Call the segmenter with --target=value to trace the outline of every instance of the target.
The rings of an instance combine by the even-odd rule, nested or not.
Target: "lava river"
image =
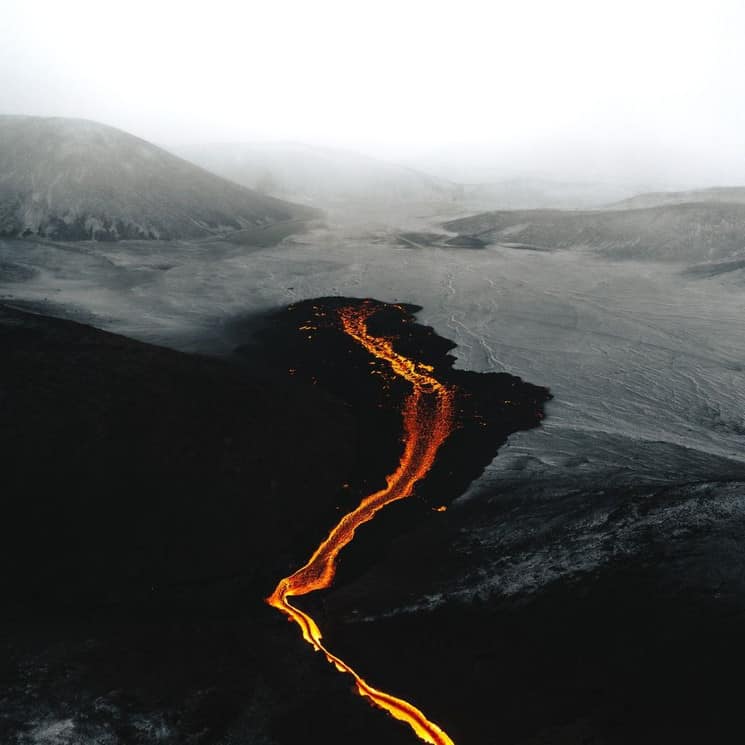
[[[411,496],[417,482],[427,474],[434,462],[439,449],[454,428],[454,389],[441,383],[432,376],[432,366],[414,361],[396,352],[390,339],[370,335],[366,322],[375,309],[364,305],[360,307],[345,307],[338,310],[344,331],[372,355],[390,366],[391,373],[409,382],[412,387],[402,406],[404,449],[398,468],[386,478],[386,487],[365,497],[356,509],[346,514],[332,530],[304,566],[288,577],[281,579],[267,602],[285,614],[300,627],[304,639],[341,672],[351,675],[355,681],[357,692],[396,718],[408,724],[420,739],[433,745],[454,745],[453,741],[438,725],[431,721],[414,705],[375,688],[363,679],[352,667],[329,651],[323,644],[321,631],[314,619],[291,604],[289,599],[329,587],[333,582],[338,555],[345,546],[353,540],[357,527],[373,519],[376,513],[388,504]]]

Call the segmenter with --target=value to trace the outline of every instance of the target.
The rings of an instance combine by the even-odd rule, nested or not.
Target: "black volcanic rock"
[[[244,364],[172,352],[80,325],[0,307],[0,341],[5,361],[0,372],[0,446],[4,455],[2,591],[7,606],[3,628],[7,649],[0,675],[5,694],[0,726],[1,738],[38,737],[49,726],[90,738],[116,737],[125,742],[217,742],[227,731],[242,741],[348,743],[411,743],[409,730],[349,693],[349,682],[310,650],[278,614],[261,602],[274,581],[302,563],[346,507],[382,479],[399,456],[401,384],[381,385],[382,376],[372,375],[369,355],[341,332],[332,310],[346,299],[296,306],[278,315],[262,335],[263,346],[243,349]],[[470,450],[461,467],[440,474],[454,494],[484,466],[508,430],[537,423],[546,393],[509,376],[495,376],[480,390],[477,379],[452,369],[451,343],[413,322],[412,307],[379,305],[370,325],[374,333],[395,334],[399,350],[435,364],[439,373],[467,386],[470,396],[459,401],[463,426],[451,443],[451,457]],[[412,511],[393,513],[375,531],[360,534],[360,553],[345,557],[345,571],[354,575],[379,541],[432,511],[424,483]],[[320,306],[329,309],[328,324],[309,335],[304,316]],[[487,418],[472,432],[468,421],[482,406]],[[489,420],[489,408],[498,406],[507,424]]]
[[[415,496],[385,508],[343,552],[334,588],[300,600],[318,620],[329,648],[353,665],[371,684],[412,701],[462,745],[691,744],[740,742],[742,729],[736,680],[745,660],[741,629],[745,620],[742,534],[745,517],[742,467],[721,463],[722,482],[695,483],[695,469],[677,484],[640,483],[637,473],[610,482],[590,467],[566,482],[513,462],[498,478],[437,513],[464,491],[513,432],[540,424],[547,391],[511,376],[454,370],[450,342],[414,320],[415,307],[344,298],[325,298],[294,305],[258,322],[261,329],[233,361],[185,355],[65,322],[0,307],[0,442],[3,454],[3,654],[0,664],[0,742],[91,741],[147,745],[322,742],[328,745],[415,745],[411,731],[354,695],[349,677],[336,673],[263,598],[278,579],[300,566],[344,511],[381,484],[401,456],[400,403],[409,390],[340,329],[337,311],[342,305],[372,303],[371,332],[393,338],[396,350],[434,366],[437,377],[457,387],[458,424]]]
[[[543,418],[543,405],[550,397],[547,390],[503,373],[480,374],[455,369],[450,351],[455,345],[435,333],[433,329],[415,322],[414,313],[420,308],[412,305],[383,303],[375,300],[333,297],[299,302],[271,317],[260,337],[268,363],[275,366],[278,374],[284,372],[324,390],[348,404],[358,424],[357,455],[358,467],[346,486],[340,509],[351,509],[364,496],[384,484],[386,475],[395,469],[401,454],[401,404],[411,388],[407,382],[389,375],[387,364],[375,359],[359,344],[343,332],[338,310],[349,305],[369,304],[376,309],[367,322],[371,334],[393,338],[395,350],[407,356],[433,366],[435,378],[455,386],[457,417],[455,430],[442,447],[429,476],[417,486],[417,500],[390,506],[373,523],[386,523],[389,514],[441,505],[457,497],[494,457],[498,448],[512,432],[537,426]],[[254,346],[238,349],[239,354],[253,354]],[[356,552],[363,541],[356,541],[347,551]],[[344,567],[351,563],[345,556]]]
[[[458,426],[414,498],[383,511],[344,554],[338,580],[341,588],[363,573],[391,540],[436,515],[431,508],[457,496],[492,458],[510,432],[539,424],[547,392],[506,374],[480,375],[453,369],[452,344],[413,320],[416,307],[337,298],[297,304],[269,319],[256,344],[241,351],[242,362],[185,355],[71,323],[0,307],[0,341],[5,359],[0,374],[0,446],[4,455],[2,590],[8,611],[3,627],[7,650],[0,675],[4,698],[0,738],[39,737],[51,726],[93,740],[114,737],[127,743],[243,741],[288,744],[303,741],[364,744],[413,742],[409,730],[351,693],[349,681],[311,651],[281,616],[261,602],[275,581],[299,566],[345,510],[382,482],[400,457],[401,405],[409,384],[383,375],[378,362],[340,329],[337,308],[353,303],[374,303],[370,332],[394,338],[398,351],[432,365],[438,378],[457,387]]]
[[[46,735],[127,744],[247,742],[294,743],[308,737],[334,745],[345,743],[405,745],[410,739],[406,729],[349,693],[349,683],[309,649],[262,599],[268,586],[302,560],[336,518],[337,493],[356,467],[355,426],[349,407],[292,377],[255,376],[246,364],[179,353],[72,323],[0,306],[0,443],[3,479],[0,593],[3,597],[0,742],[42,741]]]
[[[415,498],[393,503],[357,531],[355,541],[346,547],[337,571],[336,589],[379,562],[381,548],[415,526],[435,518],[434,508],[444,506],[460,495],[494,458],[511,433],[537,426],[544,416],[543,405],[550,397],[547,390],[505,373],[476,373],[453,368],[454,357],[448,353],[456,345],[436,334],[433,329],[415,322],[416,305],[382,303],[376,300],[333,297],[299,302],[269,318],[264,331],[259,334],[268,363],[276,366],[277,374],[287,370],[293,376],[325,390],[349,405],[357,423],[356,466],[338,496],[338,515],[354,508],[363,497],[385,485],[385,477],[396,469],[402,452],[401,404],[411,388],[405,380],[390,376],[387,363],[376,360],[359,344],[343,332],[338,310],[344,306],[368,304],[376,308],[367,323],[372,334],[393,339],[396,352],[433,366],[436,379],[456,387],[456,423],[428,475],[417,485]],[[238,353],[251,354],[255,348],[249,345]],[[318,601],[313,596],[301,599],[302,603]],[[309,555],[325,533],[308,550]],[[326,525],[329,530],[336,520]]]
[[[355,426],[345,408],[322,393],[290,379],[287,383],[255,380],[242,367],[217,359],[188,355],[134,341],[78,324],[20,312],[0,305],[0,451],[3,455],[1,586],[7,603],[92,605],[158,598],[183,583],[206,582],[217,577],[240,576],[255,581],[315,520],[323,520],[325,506],[350,468]],[[297,502],[300,490],[307,498]]]
[[[579,742],[621,745],[630,742],[678,745],[737,742],[743,732],[735,682],[745,659],[741,630],[745,617],[742,566],[743,489],[742,468],[722,468],[722,483],[637,483],[631,473],[625,483],[607,484],[603,475],[588,471],[583,479],[561,484],[534,480],[529,473],[504,479],[500,492],[463,500],[442,515],[428,508],[457,496],[492,456],[507,432],[537,424],[546,392],[509,376],[480,375],[452,369],[448,342],[411,321],[411,307],[380,305],[370,324],[372,332],[396,337],[396,349],[434,365],[438,377],[460,386],[463,428],[442,449],[436,465],[413,499],[388,506],[345,548],[335,586],[321,595],[301,599],[322,627],[327,647],[355,666],[371,684],[416,703],[461,745],[501,742],[517,745],[574,745]],[[337,306],[360,301],[341,298],[300,303],[275,318],[283,343],[273,348],[280,358],[296,360],[295,376],[309,377],[350,403],[362,428],[360,442],[383,463],[395,464],[400,450],[383,451],[393,434],[394,421],[384,415],[406,391],[397,385],[381,386],[370,359],[345,344],[334,319]],[[505,409],[505,386],[515,387],[515,411]],[[349,488],[366,489],[376,485],[370,481]],[[376,403],[368,412],[364,400]]]
[[[39,235],[58,240],[92,240],[201,238],[244,230],[256,231],[281,223],[306,220],[318,214],[314,210],[269,197],[221,178],[121,130],[86,120],[16,116],[1,116],[0,121],[0,237]]]

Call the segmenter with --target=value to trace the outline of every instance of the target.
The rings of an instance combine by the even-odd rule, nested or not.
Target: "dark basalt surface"
[[[318,507],[350,467],[355,425],[342,405],[316,389],[294,382],[259,380],[229,361],[179,353],[92,329],[80,324],[47,318],[0,306],[0,451],[3,455],[3,508],[0,588],[22,606],[91,606],[156,600],[171,587],[229,576],[250,577],[259,587],[269,556],[280,554],[315,516]]]
[[[339,329],[333,310],[348,300],[330,299],[300,304],[258,323],[265,330],[232,361],[181,354],[83,326],[5,307],[0,308],[0,342],[2,346],[0,444],[4,457],[2,576],[0,587],[5,602],[0,739],[5,742],[44,741],[45,736],[84,742],[240,742],[411,743],[409,730],[350,693],[350,680],[331,669],[263,599],[276,580],[298,566],[348,507],[381,482],[399,459],[401,423],[398,408],[407,386],[371,372],[369,355]],[[361,575],[392,537],[434,514],[430,507],[462,489],[488,461],[509,430],[487,414],[499,406],[513,429],[536,424],[546,392],[502,375],[488,381],[452,369],[451,344],[413,322],[412,307],[380,305],[370,325],[375,333],[396,335],[398,349],[434,364],[439,374],[472,394],[458,401],[463,425],[452,439],[448,456],[458,462],[422,484],[416,499],[363,531],[343,562],[340,585]],[[308,312],[315,317],[316,332],[300,329]],[[505,408],[505,392],[516,402]],[[317,308],[327,311],[320,323]]]
[[[407,728],[353,694],[350,681],[308,648],[294,627],[261,601],[277,580],[300,566],[339,518],[394,470],[401,452],[399,406],[408,389],[340,330],[336,309],[357,299],[323,298],[235,325],[231,332],[252,337],[232,360],[185,355],[71,323],[0,307],[0,445],[2,458],[2,655],[0,659],[0,743],[291,745],[298,743],[415,745],[416,739]],[[737,680],[745,662],[744,476],[733,470],[722,483],[642,484],[630,470],[624,482],[610,485],[588,469],[582,482],[550,483],[539,469],[506,473],[497,492],[459,501],[443,512],[492,459],[511,432],[539,425],[548,392],[508,375],[477,374],[454,369],[450,343],[413,320],[414,306],[378,304],[370,330],[394,337],[397,350],[433,365],[439,378],[458,386],[459,426],[414,497],[385,508],[343,553],[334,588],[302,600],[320,623],[328,645],[378,687],[411,700],[448,731],[459,745],[523,745],[735,743],[742,739]]]
[[[3,364],[0,373],[0,444],[3,454],[2,590],[5,605],[0,736],[9,743],[53,737],[134,743],[227,741],[293,743],[302,739],[328,742],[412,742],[409,731],[348,692],[351,684],[310,651],[290,626],[261,601],[276,580],[302,563],[344,510],[381,482],[400,457],[400,403],[406,387],[371,373],[370,356],[340,330],[332,310],[347,301],[336,299],[294,306],[267,322],[258,347],[244,348],[234,361],[185,355],[72,323],[1,306],[0,315]],[[451,344],[413,322],[412,308],[379,305],[372,330],[397,336],[400,351],[429,360],[445,376],[464,382],[468,375],[452,369]],[[424,483],[414,506],[361,533],[356,555],[345,556],[345,570],[351,579],[372,562],[390,537],[431,513],[435,490]],[[472,452],[461,468],[440,473],[453,495],[481,469],[507,431],[484,422],[470,434],[466,425],[450,443],[452,458],[470,445]],[[546,392],[527,385],[510,427],[532,426]],[[503,405],[490,386],[460,402],[464,424],[481,406]],[[329,314],[310,340],[302,329],[304,315],[322,306]],[[514,389],[517,380],[496,375],[500,390]]]
[[[745,661],[745,645],[741,631],[745,618],[744,552],[739,537],[745,529],[745,487],[743,469],[722,463],[722,482],[691,481],[690,475],[671,485],[639,479],[631,469],[622,480],[588,472],[582,482],[550,483],[527,472],[504,480],[501,491],[462,503],[443,513],[432,513],[431,506],[452,501],[495,452],[507,429],[535,425],[546,392],[516,380],[518,409],[506,411],[502,402],[510,376],[477,375],[452,369],[448,343],[406,318],[412,308],[388,306],[372,320],[371,329],[398,337],[397,349],[436,366],[438,378],[459,384],[468,395],[459,397],[466,425],[443,449],[437,465],[414,499],[388,506],[343,553],[336,584],[329,592],[303,599],[323,629],[328,647],[352,664],[374,685],[413,702],[447,730],[459,745],[494,742],[539,745],[738,742],[743,732],[735,682]],[[340,369],[333,361],[350,353],[318,316],[338,301],[297,305],[277,322],[295,314],[301,325],[315,326],[307,338],[291,336],[293,360],[312,359],[297,375],[311,375],[349,403],[364,428],[360,438],[390,471],[400,451],[383,456],[381,438],[391,437],[388,403],[404,393],[394,385],[380,389],[347,371],[361,368],[364,359]],[[518,573],[522,589],[503,592]],[[363,402],[377,401],[371,412]]]
[[[341,656],[354,657],[360,669],[393,692],[411,698],[443,724],[458,743],[644,743],[736,742],[743,729],[735,685],[745,658],[741,629],[745,619],[742,532],[745,527],[745,487],[741,481],[709,484],[581,490],[574,486],[538,496],[544,485],[518,487],[519,500],[508,493],[483,502],[457,505],[435,526],[421,526],[393,544],[378,565],[328,599],[323,617],[329,645]],[[452,588],[446,578],[460,570],[466,590],[478,574],[495,581],[492,589],[469,592],[414,609],[409,603]],[[576,570],[544,584],[530,577],[566,560],[555,546],[575,553]],[[527,557],[525,588],[517,592],[499,591],[500,574],[507,575]],[[611,557],[592,564],[593,545],[613,549]],[[497,569],[487,570],[486,556],[503,559]],[[493,544],[483,543],[484,531],[495,536]]]
[[[74,323],[0,306],[0,451],[2,455],[0,582],[3,604],[0,665],[0,743],[153,743],[296,742],[305,737],[333,743],[408,742],[400,727],[348,693],[348,684],[307,648],[263,599],[267,587],[304,556],[308,534],[321,534],[335,517],[335,493],[355,467],[355,424],[347,406],[320,390],[288,377],[279,379],[251,372],[247,364],[174,352]]]
[[[456,388],[456,427],[439,452],[435,465],[416,489],[416,498],[392,504],[359,530],[354,542],[346,547],[338,569],[338,583],[375,563],[390,539],[423,520],[433,520],[433,507],[446,505],[461,494],[493,459],[510,434],[537,426],[544,416],[543,405],[550,397],[547,390],[503,373],[476,373],[453,368],[452,342],[437,335],[432,328],[416,323],[414,315],[420,308],[410,304],[388,304],[369,299],[334,297],[299,302],[272,317],[258,336],[269,364],[276,366],[277,376],[282,372],[327,391],[347,404],[357,423],[357,466],[338,497],[338,516],[355,507],[362,497],[385,485],[385,476],[395,470],[402,452],[402,424],[400,410],[411,385],[391,373],[388,364],[372,357],[360,344],[343,332],[338,312],[341,307],[369,304],[376,309],[368,321],[368,329],[374,335],[393,339],[395,349],[405,356],[433,366],[435,378]],[[308,556],[337,520],[333,521],[308,551]],[[238,354],[251,354],[252,346],[239,349]]]

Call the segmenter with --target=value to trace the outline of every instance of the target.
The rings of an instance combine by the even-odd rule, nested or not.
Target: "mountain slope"
[[[488,212],[448,222],[444,227],[462,235],[475,236],[485,241],[541,250],[580,246],[589,247],[614,258],[631,258],[694,262],[719,260],[739,255],[745,247],[745,204],[715,203],[672,205],[644,209],[576,211],[540,210],[502,211]]]
[[[248,228],[262,227],[310,216],[308,208],[286,203],[235,185],[178,158],[150,143],[115,128],[86,120],[16,116],[1,116],[0,121],[0,235],[10,236],[35,234],[61,240],[113,240],[125,238],[156,239],[195,238]]]
[[[732,203],[745,204],[745,187],[712,187],[712,188],[682,191],[658,192],[653,192],[641,194],[610,204],[610,208],[627,209],[644,208],[669,205],[692,203]]]
[[[203,144],[178,149],[178,154],[199,165],[247,187],[320,204],[344,200],[381,202],[451,200],[459,196],[461,189],[457,185],[402,166],[382,161],[353,152],[291,143],[252,144],[238,143],[234,144]]]

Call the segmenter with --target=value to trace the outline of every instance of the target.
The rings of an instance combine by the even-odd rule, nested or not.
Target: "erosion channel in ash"
[[[383,507],[417,495],[421,514],[399,514],[401,529],[413,519],[431,519],[446,511],[446,502],[456,498],[489,462],[510,433],[539,425],[548,391],[506,374],[477,374],[453,369],[452,344],[414,321],[415,306],[342,298],[327,298],[295,304],[274,318],[270,331],[275,362],[286,363],[288,373],[328,389],[355,409],[359,426],[358,453],[361,464],[368,454],[376,475],[366,464],[356,472],[356,482],[342,486],[343,515],[303,566],[279,582],[266,601],[298,625],[305,640],[341,672],[351,675],[358,693],[409,726],[420,739],[433,745],[452,745],[455,739],[412,703],[373,686],[348,663],[329,650],[315,617],[289,600],[330,587],[335,578],[339,553],[354,540],[358,529],[372,520]],[[368,544],[352,562],[352,573],[369,552],[374,560],[374,549]],[[371,544],[372,535],[360,533],[361,543]],[[445,726],[446,711],[434,717]],[[385,682],[386,688],[395,689],[394,680]]]

